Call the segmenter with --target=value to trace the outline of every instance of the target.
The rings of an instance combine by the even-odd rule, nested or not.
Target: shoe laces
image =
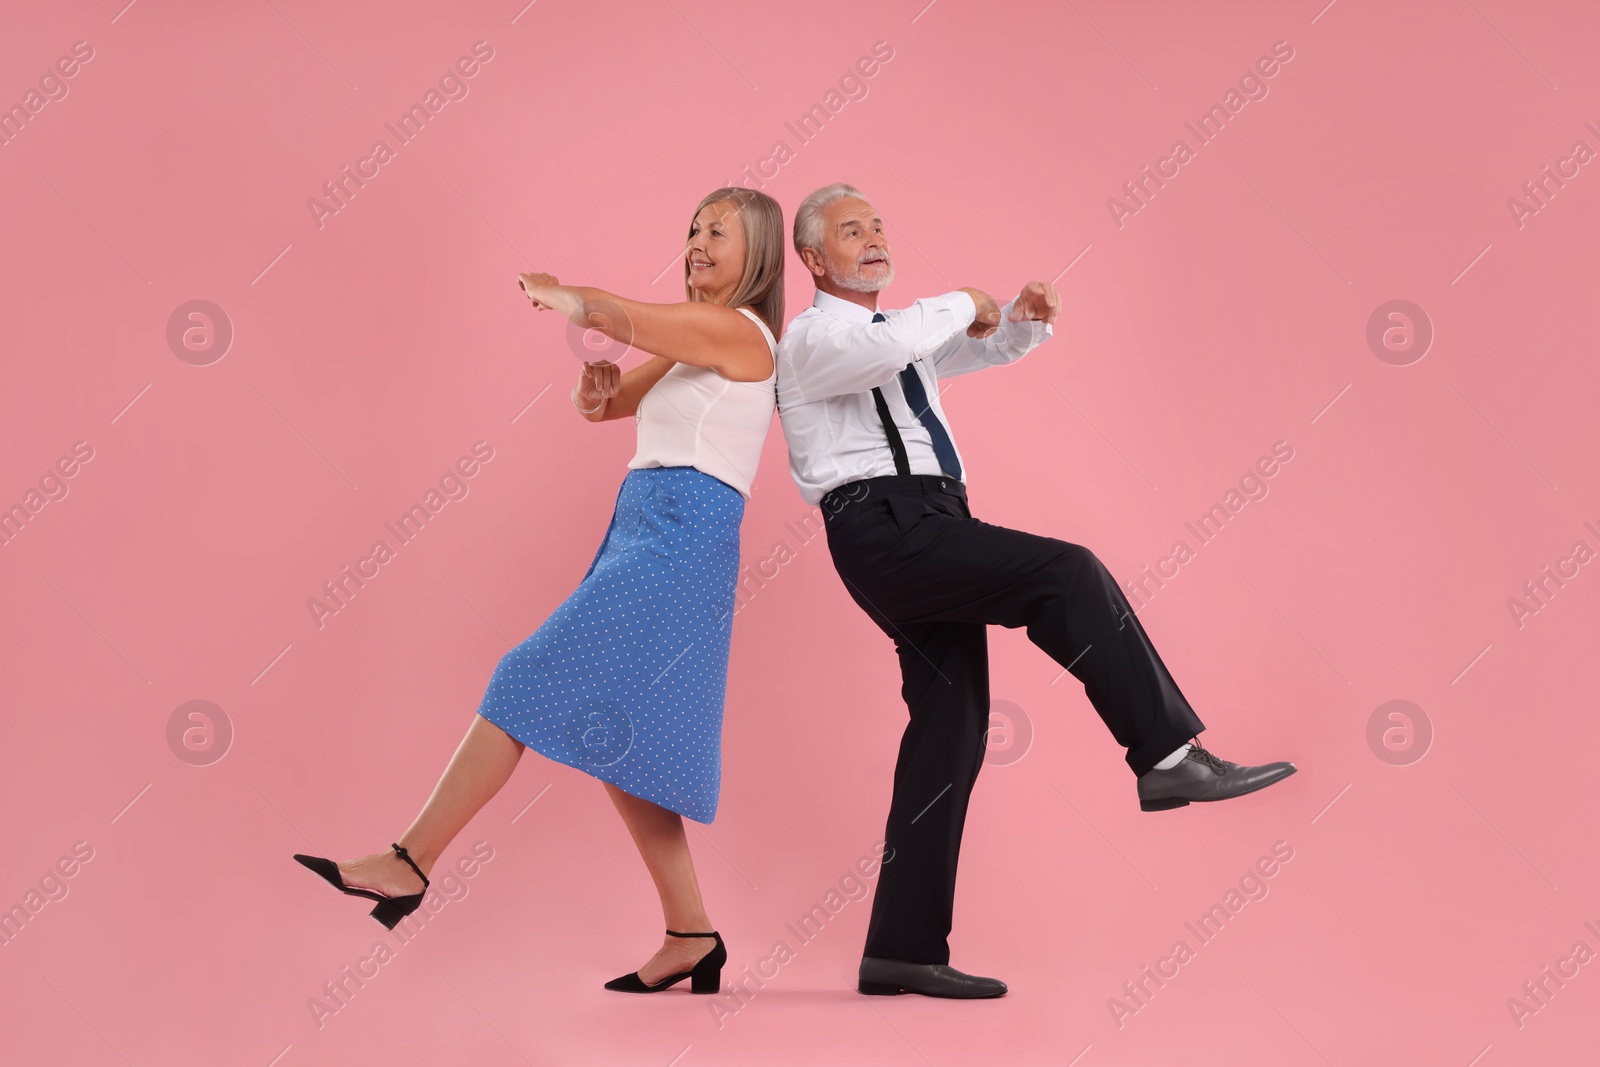
[[[1186,758],[1195,760],[1209,766],[1215,775],[1220,776],[1227,773],[1227,767],[1224,761],[1208,751],[1195,742],[1191,742],[1191,746]]]

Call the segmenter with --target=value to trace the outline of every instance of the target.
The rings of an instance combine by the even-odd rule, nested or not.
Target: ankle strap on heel
[[[707,933],[682,933],[669,930],[665,930],[666,934],[673,937],[684,938],[719,938],[719,934],[715,931]]]
[[[422,880],[425,887],[430,885],[429,879],[411,858],[407,850],[402,846],[397,843],[393,843],[392,847],[398,856],[408,864],[419,876]]]

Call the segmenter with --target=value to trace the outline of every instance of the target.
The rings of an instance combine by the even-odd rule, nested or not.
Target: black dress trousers
[[[990,712],[986,626],[1026,627],[1028,638],[1082,682],[1087,696],[1138,776],[1205,728],[1171,677],[1115,580],[1089,548],[992,525],[970,517],[964,484],[947,476],[897,475],[864,480],[824,496],[823,509],[831,557],[852,598],[895,643],[902,674],[902,694],[911,716],[899,749],[886,832],[886,856],[875,896],[864,956],[947,965],[959,847],[971,790],[982,762]]]

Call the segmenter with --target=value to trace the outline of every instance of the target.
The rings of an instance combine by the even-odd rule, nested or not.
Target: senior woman
[[[602,544],[578,587],[527,639],[500,659],[472,723],[425,807],[391,850],[339,863],[319,857],[293,857],[346,893],[378,901],[373,916],[390,929],[420,904],[433,863],[469,820],[506,783],[526,747],[600,779],[626,825],[658,890],[667,932],[660,950],[636,971],[605,984],[619,991],[656,992],[689,977],[693,993],[715,993],[727,952],[703,905],[681,818],[710,823],[720,791],[720,739],[743,510],[775,408],[774,349],[782,327],[784,234],[781,207],[765,193],[725,186],[704,197],[693,214],[684,251],[686,303],[641,303],[590,287],[560,285],[550,274],[520,274],[518,282],[536,309],[552,309],[652,356],[626,373],[610,362],[585,363],[570,399],[591,423],[637,416],[637,446]]]

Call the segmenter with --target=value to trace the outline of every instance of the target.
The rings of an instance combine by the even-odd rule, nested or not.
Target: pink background
[[[1519,227],[1506,202],[1600,127],[1592,4],[1122,4],[810,3],[787,10],[711,0],[356,5],[111,2],[13,9],[0,36],[0,103],[18,101],[81,39],[94,55],[1,151],[5,367],[0,394],[0,505],[17,505],[79,440],[94,453],[0,553],[4,589],[1,907],[21,904],[78,841],[93,855],[0,951],[0,1026],[8,1062],[85,1064],[610,1063],[647,1064],[1555,1064],[1594,1054],[1600,965],[1590,961],[1519,1027],[1507,1001],[1582,943],[1600,952],[1592,680],[1600,578],[1591,562],[1519,627],[1506,603],[1581,540],[1600,551],[1593,320],[1600,176],[1591,162]],[[1053,339],[1018,365],[955,381],[945,395],[981,518],[1090,545],[1124,581],[1156,561],[1279,440],[1295,457],[1141,612],[1218,753],[1241,762],[1294,759],[1299,775],[1247,800],[1145,815],[1118,750],[1072,679],[1015,631],[993,631],[994,695],[1033,736],[983,770],[967,825],[952,963],[1011,983],[999,1002],[864,998],[851,991],[870,904],[850,901],[808,945],[785,930],[880,839],[903,710],[891,645],[846,596],[821,538],[802,544],[787,525],[805,516],[775,423],[744,525],[744,563],[794,552],[735,620],[720,817],[689,835],[735,978],[784,938],[797,954],[734,1015],[686,993],[625,1000],[599,987],[647,958],[662,928],[652,885],[594,780],[533,755],[440,862],[493,851],[424,928],[319,1027],[308,1002],[390,935],[288,858],[379,851],[407,827],[466,728],[497,659],[566,597],[594,555],[633,445],[632,423],[584,424],[567,402],[577,363],[560,322],[531,315],[514,275],[533,269],[651,301],[682,299],[675,258],[696,200],[783,140],[794,155],[764,182],[787,214],[818,184],[850,179],[886,216],[900,271],[885,306],[971,284],[1006,299],[1027,279],[1056,279],[1065,307]],[[305,604],[481,439],[494,449],[469,488],[319,630]],[[454,100],[319,229],[306,205],[479,40],[494,51]],[[168,317],[195,298],[220,305],[236,335],[223,359],[191,366],[167,345]],[[1368,317],[1396,298],[1421,306],[1435,333],[1423,359],[1392,366],[1367,346]],[[1294,51],[1216,140],[1200,147],[1186,129],[1280,40]],[[1208,945],[1185,930],[1281,840],[1294,854]],[[787,129],[881,40],[894,53],[809,144]],[[167,739],[174,710],[191,699],[217,704],[234,734],[187,763]],[[1119,228],[1106,203],[1182,137],[1196,156]],[[1415,703],[1434,735],[1385,762],[1367,723],[1391,699]],[[1183,938],[1195,956],[1120,1026],[1107,1002]],[[811,301],[810,282],[790,255],[788,315]]]

